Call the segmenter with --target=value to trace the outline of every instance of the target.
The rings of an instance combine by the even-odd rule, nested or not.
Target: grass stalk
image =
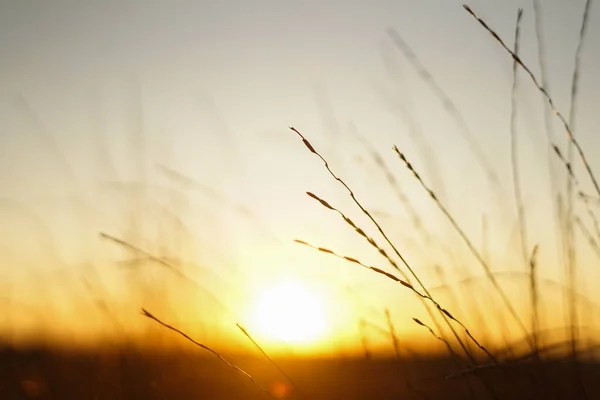
[[[244,334],[261,353],[288,381],[294,388],[302,397],[307,398],[300,390],[299,387],[283,369],[271,358],[268,354],[249,333],[243,326],[238,323],[236,323],[237,328]]]
[[[522,257],[524,262],[526,262],[528,249],[527,242],[527,230],[523,200],[519,173],[517,129],[517,101],[518,73],[518,64],[514,60],[512,69],[513,77],[511,92],[510,138],[510,147],[511,165],[515,205],[517,212],[517,216]],[[515,54],[519,54],[520,35],[520,28],[523,11],[520,7],[517,13],[514,41],[514,50]]]
[[[577,225],[587,240],[590,246],[594,251],[599,258],[600,258],[600,247],[598,243],[594,237],[590,232],[585,226],[582,221],[578,216],[575,216],[574,219],[575,225]]]
[[[444,108],[451,116],[455,121],[459,129],[459,132],[468,145],[470,149],[483,169],[490,181],[499,188],[501,187],[500,182],[497,175],[489,163],[488,159],[478,144],[465,119],[459,111],[457,106],[447,93],[440,86],[415,53],[396,30],[389,28],[387,32],[394,44],[411,64],[421,78],[431,87],[435,94],[441,102]]]
[[[330,249],[325,248],[312,245],[305,241],[296,239],[295,242],[322,252],[358,265],[384,276],[396,282],[409,289],[418,296],[431,302],[442,314],[462,327],[467,335],[473,343],[483,351],[492,361],[497,362],[496,358],[473,336],[465,325],[451,314],[448,310],[444,308],[426,292],[425,294],[416,289],[413,285],[380,268],[366,264],[359,260],[353,257],[341,255]],[[467,354],[470,355],[470,354],[467,349]]]
[[[594,198],[591,196],[587,195],[580,190],[578,192],[578,196],[582,201],[588,215],[593,223],[595,232],[598,238],[600,238],[600,225],[591,205],[591,202]],[[557,157],[563,164],[567,172],[567,177],[572,183],[573,188],[580,189],[580,184],[573,170],[572,163],[567,160],[563,155],[558,146],[553,145],[553,150]],[[574,218],[572,214],[568,221],[574,222]],[[571,214],[573,211],[571,208]]]
[[[345,182],[333,172],[325,158],[318,152],[315,149],[309,141],[294,127],[289,128],[300,137],[303,143],[309,151],[318,157],[323,163],[329,174],[344,187],[349,194],[351,198],[364,215],[366,215],[377,229],[380,234],[392,249],[395,254],[424,291],[428,297],[431,297],[427,290],[426,286],[422,282],[418,276],[390,239],[381,226],[373,216],[362,204],[357,198],[355,194]],[[457,340],[467,355],[474,364],[475,361],[462,341],[449,322],[447,320],[446,322],[453,332]],[[401,270],[394,262],[392,265],[408,280],[406,273]],[[439,312],[445,320],[447,317],[444,312]],[[412,287],[413,284],[407,283]]]
[[[529,281],[530,285],[530,296],[532,317],[531,318],[531,333],[533,344],[533,350],[534,354],[538,354],[539,344],[539,297],[537,277],[537,257],[538,245],[535,245],[529,258],[529,267],[530,277]]]
[[[245,371],[228,360],[219,353],[211,348],[195,340],[179,329],[164,322],[146,310],[142,308],[142,314],[146,317],[156,322],[160,325],[168,329],[177,333],[193,344],[207,351],[217,357],[222,362],[248,379],[257,387],[271,397],[277,399],[277,397],[268,390],[262,386],[249,374]]]
[[[407,212],[415,229],[422,235],[426,244],[430,244],[431,240],[431,236],[424,227],[421,219],[410,200],[402,190],[390,168],[381,155],[373,146],[369,141],[356,130],[352,128],[351,132],[367,151],[370,157],[383,174],[389,186],[394,192],[396,196]]]
[[[497,281],[489,266],[463,230],[448,210],[429,187],[422,179],[412,165],[395,145],[394,150],[405,165],[433,200],[455,229],[466,244],[469,249],[483,268],[489,280],[499,295],[506,308],[522,330],[527,334],[527,329],[521,319],[518,315],[504,291]]]
[[[546,99],[552,111],[560,121],[563,126],[568,139],[572,143],[576,150],[598,195],[600,196],[600,186],[593,172],[586,156],[580,144],[573,134],[572,130],[564,116],[556,107],[553,100],[547,91],[526,64],[509,48],[507,46],[497,33],[489,27],[487,23],[476,14],[466,3],[463,7],[472,17],[478,21],[480,25],[490,33],[493,38],[497,40],[500,45],[506,50],[517,63],[528,75],[533,83]]]
[[[370,360],[371,356],[370,352],[368,348],[367,338],[366,333],[367,335],[366,329],[368,324],[365,319],[361,318],[360,318],[358,323],[359,325],[359,331],[361,339],[362,348],[363,348],[364,357],[366,360]]]
[[[387,308],[384,310],[388,327],[390,338],[392,342],[395,353],[397,359],[401,359],[398,341],[392,319],[389,310]]]
[[[568,175],[566,179],[567,190],[566,197],[567,205],[565,225],[567,244],[567,265],[568,283],[575,292],[578,287],[575,255],[576,257],[575,249],[573,223],[573,197],[574,183]],[[568,120],[570,129],[574,132],[575,128],[577,104],[577,97],[579,84],[581,51],[582,51],[589,18],[589,14],[591,6],[591,0],[586,0],[577,48],[575,53],[574,66],[571,85],[571,97],[569,115]],[[578,395],[582,394],[581,370],[579,371],[577,352],[577,343],[579,334],[578,329],[578,308],[577,299],[574,295],[568,298],[571,351],[571,355],[574,362],[574,381]],[[573,157],[573,141],[567,142],[567,161],[571,164]]]
[[[450,344],[447,340],[442,337],[437,335],[433,330],[433,329],[418,319],[413,317],[413,321],[419,325],[425,327],[431,334],[434,338],[444,343],[448,350],[453,356],[454,357],[460,360],[460,359],[459,355],[454,352]]]

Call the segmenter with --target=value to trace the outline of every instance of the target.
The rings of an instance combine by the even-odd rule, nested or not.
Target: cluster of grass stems
[[[556,106],[547,85],[540,1],[533,0],[541,75],[537,77],[519,55],[522,10],[518,9],[512,49],[470,6],[464,5],[465,11],[491,35],[512,59],[511,109],[509,130],[511,173],[519,236],[519,244],[524,274],[529,280],[531,318],[528,324],[519,315],[511,299],[505,292],[488,261],[485,248],[479,249],[437,193],[434,187],[426,182],[419,170],[397,146],[391,148],[400,162],[398,166],[389,166],[371,144],[355,130],[351,131],[361,142],[410,216],[416,234],[429,244],[436,241],[423,225],[421,219],[392,172],[400,166],[408,170],[427,195],[447,220],[480,266],[504,307],[521,331],[530,350],[526,355],[513,360],[489,350],[472,330],[436,298],[399,247],[383,228],[375,212],[369,211],[353,190],[333,169],[325,158],[299,129],[290,126],[291,131],[298,136],[308,151],[322,162],[327,173],[345,190],[355,206],[369,221],[371,228],[360,226],[343,211],[315,193],[307,192],[308,196],[327,210],[335,212],[344,223],[379,253],[392,270],[367,264],[356,258],[304,240],[295,240],[300,244],[366,269],[398,284],[400,290],[409,290],[422,304],[432,322],[432,326],[415,317],[413,321],[442,343],[455,363],[457,371],[446,378],[456,379],[472,375],[479,379],[490,398],[499,398],[495,389],[481,373],[488,369],[499,369],[506,379],[510,379],[511,365],[523,359],[541,360],[539,308],[540,304],[539,286],[540,282],[537,264],[538,245],[529,244],[518,155],[517,112],[517,90],[522,72],[533,84],[545,102],[544,117],[548,154],[558,160],[566,172],[565,198],[566,206],[560,199],[560,188],[554,177],[552,159],[548,158],[551,180],[551,186],[555,218],[561,229],[568,293],[570,337],[570,353],[573,363],[573,389],[575,398],[585,398],[585,393],[578,365],[577,273],[574,258],[574,227],[578,228],[600,258],[600,229],[594,211],[600,200],[600,187],[586,155],[574,132],[581,53],[592,1],[586,0],[584,14],[575,59],[569,113],[566,117]],[[402,53],[426,84],[430,86],[447,111],[454,119],[460,133],[493,187],[505,196],[496,173],[479,147],[466,121],[452,99],[442,88],[397,31],[390,29],[388,33],[397,49]],[[179,329],[163,321],[144,308],[143,315],[217,357],[230,367],[247,378],[270,397],[277,397],[249,374],[211,348],[196,341]],[[103,233],[103,238],[124,246],[176,273],[181,279],[194,282],[168,260],[153,255],[125,241]],[[278,365],[241,324],[236,327],[290,383],[302,398],[309,398]],[[563,154],[553,136],[550,112],[558,119],[567,138],[567,154]],[[387,328],[374,327],[390,337],[396,357],[401,358],[398,338],[388,310],[385,309]],[[576,176],[574,166],[574,153],[578,156],[595,193],[591,195],[584,192],[581,179]],[[574,213],[574,203],[580,200],[593,224],[593,232],[588,229],[582,219]],[[538,395],[546,394],[549,388],[540,388],[532,378],[533,391]],[[472,398],[477,397],[469,380],[464,380]],[[164,170],[173,179],[184,179],[171,170]],[[542,377],[545,373],[542,362],[536,372]],[[364,355],[369,356],[365,337],[363,337]],[[372,323],[361,319],[361,329]],[[366,232],[374,228],[378,239]],[[452,336],[445,335],[444,324]],[[407,387],[411,388],[411,381],[407,376]]]

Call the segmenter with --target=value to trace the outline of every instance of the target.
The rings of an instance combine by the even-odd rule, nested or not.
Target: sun
[[[315,341],[324,335],[326,324],[326,317],[323,302],[316,293],[298,281],[286,281],[275,285],[262,292],[255,304],[253,312],[253,324],[260,334],[272,340],[278,340],[290,343],[303,343]]]

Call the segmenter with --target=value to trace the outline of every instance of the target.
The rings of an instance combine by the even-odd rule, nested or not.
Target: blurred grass
[[[118,234],[104,233],[100,236],[115,245],[101,262],[81,261],[71,265],[57,249],[52,233],[28,206],[3,198],[4,209],[29,221],[53,270],[43,273],[37,269],[24,280],[34,279],[37,297],[49,300],[46,308],[28,305],[19,300],[20,283],[5,284],[1,298],[6,317],[5,343],[0,350],[0,398],[88,399],[175,398],[249,399],[263,396],[259,389],[215,359],[203,357],[156,326],[142,321],[137,311],[142,306],[167,317],[189,335],[219,348],[218,355],[223,353],[278,398],[336,399],[395,398],[600,398],[600,365],[596,360],[598,343],[594,323],[595,304],[579,288],[571,225],[576,224],[596,250],[598,235],[595,217],[596,197],[573,196],[583,177],[574,175],[572,156],[562,157],[559,147],[548,135],[567,177],[567,208],[558,198],[551,201],[560,220],[558,225],[566,273],[565,283],[542,278],[544,267],[537,262],[537,245],[530,251],[524,222],[527,217],[520,193],[516,196],[521,261],[528,265],[520,272],[495,272],[487,255],[487,222],[482,230],[481,248],[467,234],[444,203],[445,192],[453,190],[445,182],[435,158],[435,144],[429,143],[409,110],[401,109],[410,126],[428,176],[419,175],[421,169],[396,148],[397,155],[449,221],[484,270],[485,276],[467,276],[466,260],[456,256],[454,240],[434,234],[403,190],[404,178],[397,177],[403,165],[389,166],[384,155],[351,125],[347,137],[358,140],[409,216],[413,239],[425,252],[439,249],[453,269],[436,264],[433,268],[441,284],[434,288],[419,279],[425,266],[413,269],[380,217],[356,200],[355,192],[331,170],[327,161],[299,131],[294,129],[308,150],[322,159],[331,176],[343,185],[360,210],[375,227],[367,228],[312,192],[307,193],[327,209],[337,212],[351,229],[370,244],[402,278],[400,290],[409,289],[419,296],[431,320],[414,319],[415,323],[426,328],[420,345],[401,335],[394,324],[386,304],[379,313],[369,303],[364,315],[357,315],[357,342],[365,357],[294,358],[270,355],[248,336],[269,361],[248,356],[250,344],[232,334],[223,335],[221,328],[234,330],[238,317],[225,300],[242,299],[245,288],[232,284],[240,262],[232,257],[235,248],[221,249],[212,246],[211,238],[244,225],[277,247],[282,241],[250,208],[160,162],[149,168],[142,105],[134,111],[132,142],[136,180],[121,178],[105,153],[105,166],[114,177],[101,183],[104,188],[123,195],[125,201]],[[502,198],[509,198],[457,106],[395,30],[387,30],[394,43],[451,115],[492,188]],[[595,175],[570,127],[574,107],[567,122],[545,89],[545,78],[537,79],[516,53],[518,34],[514,52],[502,43],[514,61],[513,96],[517,96],[517,66],[525,69],[563,124],[571,145],[579,152],[589,177],[595,182]],[[65,314],[85,315],[91,332],[103,331],[104,344],[82,346],[77,337],[67,346],[71,332],[64,334]],[[566,300],[563,311],[551,306],[543,307],[568,317],[566,326],[555,329],[542,328],[540,305],[559,290]],[[38,127],[47,147],[54,153],[68,176],[77,184],[76,175],[23,97],[18,102]],[[322,117],[336,136],[334,150],[344,152],[340,138],[344,133],[330,105],[322,104]],[[528,290],[530,301],[512,309],[515,299],[504,293],[506,281]],[[351,252],[340,257],[399,282],[400,278],[381,267],[360,263]],[[185,216],[192,207],[207,225],[200,234],[188,226]],[[10,329],[25,320],[34,339],[25,340]],[[119,285],[107,281],[104,271],[107,267],[118,271]],[[73,210],[82,216],[88,209],[84,199],[75,199]],[[116,301],[114,285],[127,294],[127,301]],[[385,337],[386,346],[372,346],[372,336]],[[584,17],[576,59],[579,55],[587,21]],[[196,192],[205,203],[195,205],[189,192]],[[318,251],[332,253],[327,243],[316,243]],[[502,297],[501,301],[489,294],[489,282]],[[518,162],[513,158],[514,180],[518,187]],[[142,335],[133,335],[127,328],[141,326]],[[524,332],[516,333],[510,318],[518,322]],[[377,293],[370,293],[370,301],[381,302]],[[163,183],[151,182],[154,174],[162,177]],[[88,228],[89,220],[81,218],[76,222]],[[516,140],[515,124],[511,121],[511,137]],[[26,264],[16,254],[12,264]],[[575,104],[577,91],[573,89],[571,104]],[[473,282],[479,280],[485,283],[474,289]],[[559,187],[551,176],[553,192]],[[221,218],[224,209],[232,219]],[[190,310],[182,310],[181,304],[190,304]],[[575,63],[574,85],[579,74]],[[68,337],[54,341],[53,335]],[[586,1],[586,17],[591,1]]]

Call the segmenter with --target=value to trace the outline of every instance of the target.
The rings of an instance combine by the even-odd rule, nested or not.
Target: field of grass
[[[574,129],[581,57],[592,0],[587,0],[575,57],[569,110],[561,110],[547,89],[543,61],[539,75],[520,53],[522,11],[515,12],[514,38],[502,37],[468,5],[463,8],[484,35],[493,37],[490,45],[499,46],[513,63],[510,124],[510,189],[501,193],[516,219],[517,258],[523,265],[519,300],[503,285],[502,273],[495,269],[486,253],[485,241],[471,236],[440,194],[443,175],[424,145],[422,163],[391,143],[386,156],[355,130],[350,133],[363,144],[364,157],[370,160],[409,215],[413,236],[432,249],[463,246],[486,285],[486,294],[444,282],[454,281],[440,269],[441,288],[427,285],[419,267],[410,260],[375,210],[370,210],[359,191],[342,176],[305,130],[292,124],[286,131],[333,185],[341,190],[347,201],[343,206],[312,191],[305,192],[323,214],[305,216],[317,220],[324,214],[336,218],[379,257],[382,264],[374,265],[345,250],[339,250],[299,237],[294,243],[303,250],[344,262],[348,268],[359,268],[393,285],[419,302],[427,316],[408,319],[408,323],[419,329],[429,349],[411,349],[385,308],[386,325],[360,319],[361,329],[369,325],[390,344],[384,351],[375,351],[368,345],[367,334],[362,333],[362,347],[351,356],[295,356],[272,354],[239,324],[240,335],[255,356],[210,343],[216,337],[188,332],[176,323],[177,306],[169,304],[173,281],[148,278],[142,273],[128,276],[140,293],[139,314],[117,317],[103,284],[86,275],[84,292],[103,316],[98,324],[117,333],[134,317],[151,326],[161,339],[178,343],[176,350],[147,338],[118,340],[112,345],[69,346],[32,340],[26,345],[0,341],[0,399],[257,399],[261,398],[306,399],[600,399],[600,363],[597,358],[598,336],[592,320],[596,306],[585,294],[579,283],[586,280],[584,269],[578,269],[578,245],[584,243],[600,256],[600,232],[596,215],[600,201],[600,189],[592,157],[579,141]],[[562,134],[553,136],[546,132],[548,165],[553,193],[549,194],[552,212],[544,229],[556,231],[560,242],[554,252],[561,255],[564,281],[551,283],[559,288],[552,291],[564,302],[562,315],[551,317],[566,321],[557,336],[541,327],[548,283],[538,259],[539,245],[532,241],[536,229],[529,225],[524,200],[517,134],[517,88],[531,84],[543,104],[546,128],[556,123]],[[421,77],[424,86],[431,88],[459,129],[477,163],[473,168],[483,171],[491,188],[500,188],[497,172],[491,165],[474,138],[462,113],[398,32],[391,29],[386,32],[398,51]],[[112,234],[99,231],[100,239],[131,256],[118,267],[132,271],[145,264],[159,265],[179,282],[203,291],[206,287],[187,274],[184,263]],[[458,240],[442,243],[427,229],[396,175],[403,172],[444,220]],[[159,165],[162,174],[179,185],[190,187],[199,184],[174,170]],[[503,337],[502,327],[510,331],[501,346],[487,335],[491,329],[496,337]],[[223,206],[230,206],[215,190],[201,188]],[[459,298],[439,294],[442,288],[460,288]],[[221,307],[219,290],[210,291],[212,305]],[[233,205],[240,214],[253,219],[252,211]],[[53,319],[38,311],[47,326],[53,326]],[[185,222],[175,215],[170,217],[185,229]],[[598,259],[586,260],[586,267],[598,265]],[[131,226],[132,235],[122,237],[136,237],[137,226]],[[539,48],[544,37],[536,30]],[[533,1],[535,11],[539,13],[540,1]],[[494,309],[486,308],[488,300],[494,303]],[[466,311],[471,306],[479,307],[478,311]],[[389,165],[390,154],[397,164]]]

